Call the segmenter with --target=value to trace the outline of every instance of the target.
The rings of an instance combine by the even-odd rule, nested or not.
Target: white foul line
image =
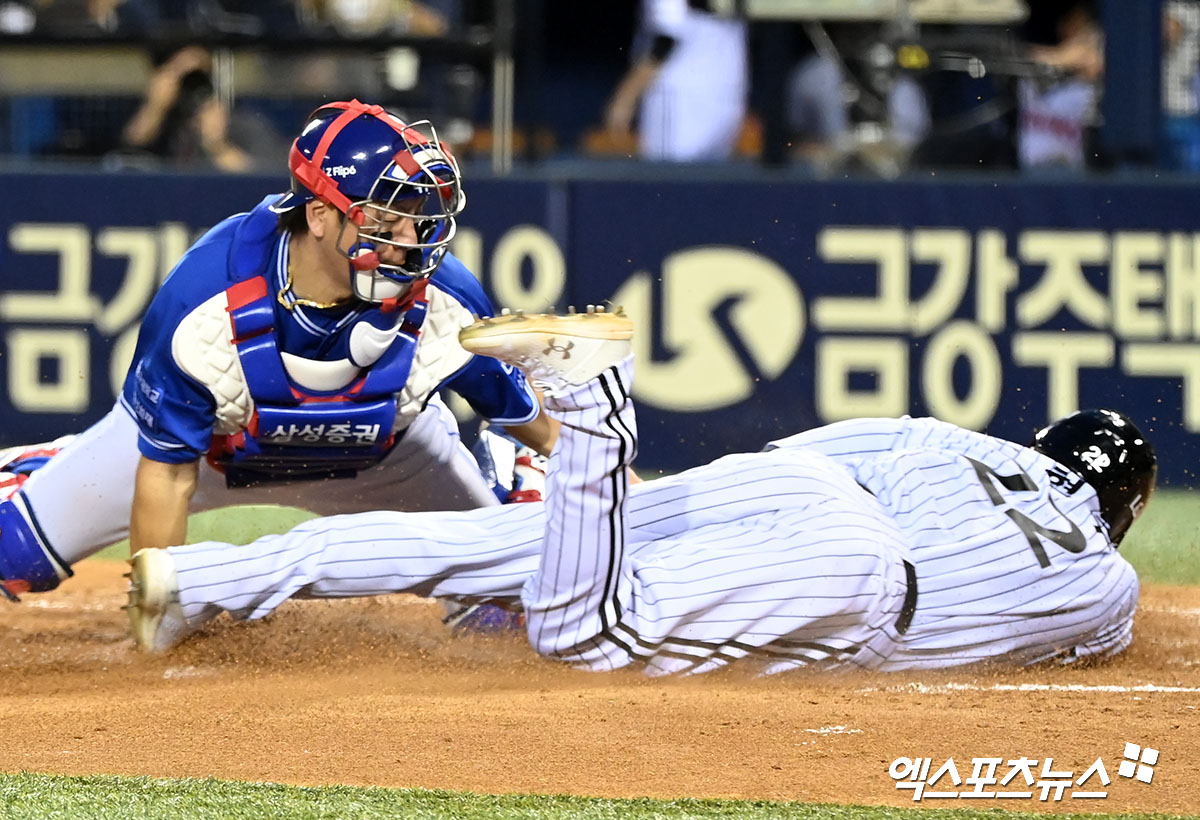
[[[1200,609],[1188,608],[1158,607],[1140,607],[1143,612],[1163,613],[1177,615],[1181,615],[1187,617],[1200,618]]]
[[[895,686],[866,688],[859,691],[908,691],[922,693],[944,693],[962,691],[984,691],[1013,692],[1038,691],[1070,692],[1129,693],[1200,693],[1200,687],[1162,686],[1154,684],[1147,684],[1131,686],[1113,685],[1053,684],[1026,683],[1022,684],[1001,684],[983,685],[959,683],[950,683],[933,685],[914,682]]]

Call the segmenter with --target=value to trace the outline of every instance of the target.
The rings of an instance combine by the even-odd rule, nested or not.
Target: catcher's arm
[[[198,478],[198,461],[176,464],[155,461],[142,455],[136,473],[134,495],[130,523],[131,555],[144,548],[163,548],[185,543],[188,511],[191,499],[196,489]]]
[[[561,423],[550,417],[543,410],[536,418],[526,424],[510,426],[505,428],[508,435],[536,451],[543,456],[549,456],[557,439]],[[630,467],[627,472],[631,484],[641,483],[642,480]],[[544,405],[544,392],[535,389],[540,405]]]
[[[532,421],[519,425],[514,425],[504,428],[510,436],[544,456],[549,456],[558,436],[560,423],[546,414],[543,409]],[[541,390],[537,392],[540,405],[543,400]]]

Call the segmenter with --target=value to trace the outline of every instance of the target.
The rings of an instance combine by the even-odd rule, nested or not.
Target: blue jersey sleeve
[[[121,402],[139,426],[139,451],[149,459],[169,463],[182,463],[198,460],[209,449],[215,418],[215,403],[209,390],[181,370],[173,355],[174,335],[182,320],[199,305],[228,285],[228,241],[237,220],[228,220],[215,228],[188,251],[151,302],[141,326],[132,364],[122,391]]]
[[[161,347],[136,363],[127,378],[121,401],[137,422],[139,429],[138,449],[150,460],[169,463],[184,463],[198,460],[207,450],[211,441],[215,407],[211,394],[177,369],[171,359],[168,345],[166,358],[159,356]]]
[[[527,423],[538,416],[539,406],[536,396],[523,374],[515,368],[488,357],[476,356],[443,385],[460,394],[478,414],[494,423],[504,426]],[[494,316],[493,305],[477,279],[463,263],[451,254],[447,254],[432,280],[440,289],[450,294],[472,313],[480,317]]]
[[[517,369],[490,357],[474,356],[466,366],[445,384],[462,396],[476,412],[493,423],[505,426],[523,424],[536,418],[540,411],[536,395],[524,375]]]

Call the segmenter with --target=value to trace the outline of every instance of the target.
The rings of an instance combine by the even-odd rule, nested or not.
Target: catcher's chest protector
[[[310,360],[280,351],[274,324],[273,300],[265,279],[261,275],[230,286],[213,305],[227,314],[233,337],[226,343],[207,346],[207,376],[221,386],[220,394],[234,398],[218,409],[218,426],[208,461],[225,472],[230,485],[276,480],[348,476],[381,460],[394,445],[399,395],[408,380],[428,303],[422,292],[409,310],[396,315],[392,328],[378,328],[363,319],[351,331],[352,358],[333,361]],[[387,338],[387,345],[371,344],[382,332]]]

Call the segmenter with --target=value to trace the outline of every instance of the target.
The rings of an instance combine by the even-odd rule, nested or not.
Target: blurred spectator
[[[344,37],[366,37],[387,34],[403,34],[434,37],[445,35],[449,25],[443,15],[424,3],[413,0],[296,0],[303,20],[309,28],[330,27]]]
[[[793,151],[798,158],[820,162],[830,157],[844,140],[849,130],[849,113],[843,88],[844,82],[840,65],[834,60],[817,53],[811,53],[800,60],[789,76],[786,113],[789,129],[792,135]]]
[[[33,7],[36,13],[36,30],[50,33],[68,35],[109,34],[149,34],[156,31],[159,21],[158,6],[153,0],[34,0]]]
[[[262,118],[249,114],[237,115],[232,125],[230,111],[215,93],[211,78],[212,58],[208,50],[199,46],[187,46],[166,56],[155,68],[142,103],[122,132],[122,151],[111,158],[127,164],[143,164],[147,158],[155,162],[166,160],[179,165],[208,165],[225,172],[243,172],[276,160],[280,138]],[[238,130],[238,141],[231,135]]]
[[[273,36],[285,36],[296,33],[299,29],[296,10],[291,0],[167,0],[171,10],[167,15],[177,19],[181,10],[189,31],[199,34],[219,34],[252,37]]]
[[[15,95],[4,101],[9,112],[13,154],[28,156],[40,155],[97,157],[111,148],[115,140],[115,131],[127,113],[108,99],[84,93],[76,95]],[[156,32],[159,20],[158,0],[10,0],[0,5],[0,30],[12,34],[43,34],[68,38],[84,38],[106,35],[145,36]],[[64,64],[70,66],[69,57]]]
[[[1169,168],[1195,172],[1200,170],[1200,103],[1197,92],[1198,66],[1200,59],[1200,4],[1192,0],[1169,0],[1164,7],[1164,47],[1162,83],[1165,141],[1164,165]]]
[[[1052,46],[1032,46],[1029,53],[1031,59],[1045,70],[1044,78],[1023,78],[1018,85],[1019,120],[1018,131],[1018,157],[1021,168],[1063,167],[1077,169],[1084,167],[1087,130],[1096,123],[1101,80],[1104,66],[1102,32],[1088,0],[1078,0],[1068,6],[1058,21],[1057,30],[1059,42]]]
[[[849,77],[841,60],[834,55],[818,52],[804,57],[796,66],[789,79],[786,113],[796,157],[822,168],[858,163],[886,176],[893,176],[902,170],[910,153],[930,131],[930,114],[923,90],[912,77],[896,68],[888,71],[872,71],[867,79]],[[874,106],[854,105],[855,101],[871,100]]]
[[[33,30],[36,24],[36,15],[32,6],[32,0],[6,0],[0,3],[0,33],[7,34],[28,34]]]
[[[644,159],[687,162],[728,159],[734,152],[745,116],[748,79],[746,41],[748,28],[743,20],[722,18],[692,7],[688,0],[642,0],[642,17],[633,50],[635,61],[614,92],[605,111],[605,125],[615,141],[629,137],[637,114],[639,155]]]

